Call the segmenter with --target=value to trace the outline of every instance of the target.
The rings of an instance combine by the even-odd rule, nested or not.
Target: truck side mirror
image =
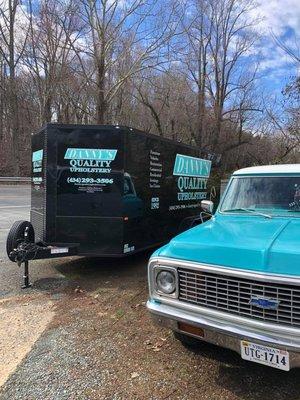
[[[201,206],[204,211],[210,214],[212,214],[213,210],[214,204],[211,200],[202,200],[201,202]]]

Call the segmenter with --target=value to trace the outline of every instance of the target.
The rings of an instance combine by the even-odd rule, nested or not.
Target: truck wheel
[[[11,256],[10,258],[10,253],[17,247],[19,243],[25,240],[25,231],[27,227],[28,229],[28,241],[32,243],[34,243],[34,229],[30,221],[16,221],[12,226],[8,234],[6,244],[6,248],[7,254],[9,258],[11,261],[15,261]]]
[[[182,345],[186,347],[191,349],[194,348],[194,349],[202,345],[203,343],[204,342],[200,340],[202,339],[197,339],[193,337],[175,331],[173,332],[175,339],[176,339],[180,341]]]

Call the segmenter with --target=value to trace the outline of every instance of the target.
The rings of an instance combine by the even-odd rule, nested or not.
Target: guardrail
[[[29,177],[0,177],[0,185],[1,183],[10,184],[19,184],[17,183],[26,184],[30,184],[31,182],[31,178]]]

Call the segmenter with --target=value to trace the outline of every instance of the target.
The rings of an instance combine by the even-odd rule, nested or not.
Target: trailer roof
[[[120,132],[133,133],[140,134],[148,137],[152,137],[164,141],[177,144],[191,149],[200,151],[199,146],[190,144],[169,138],[164,137],[159,135],[147,132],[131,127],[120,125],[112,125],[106,124],[102,125],[96,124],[65,124],[49,122],[42,126],[39,132],[51,127],[56,128],[77,128],[75,127],[93,128],[106,129],[104,128],[119,130]]]
[[[281,164],[277,165],[273,165],[259,166],[245,168],[235,171],[233,175],[235,176],[244,175],[257,175],[290,174],[300,174],[300,164]]]

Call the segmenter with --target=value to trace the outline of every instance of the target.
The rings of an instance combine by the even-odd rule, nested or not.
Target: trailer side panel
[[[124,208],[124,215],[129,216],[124,228],[124,254],[144,248],[161,244],[168,241],[180,231],[184,229],[185,222],[189,223],[195,217],[199,216],[201,209],[201,200],[207,198],[207,182],[211,165],[210,161],[201,159],[199,150],[193,147],[142,132],[135,131],[126,135],[125,171],[132,184],[132,192]]]

